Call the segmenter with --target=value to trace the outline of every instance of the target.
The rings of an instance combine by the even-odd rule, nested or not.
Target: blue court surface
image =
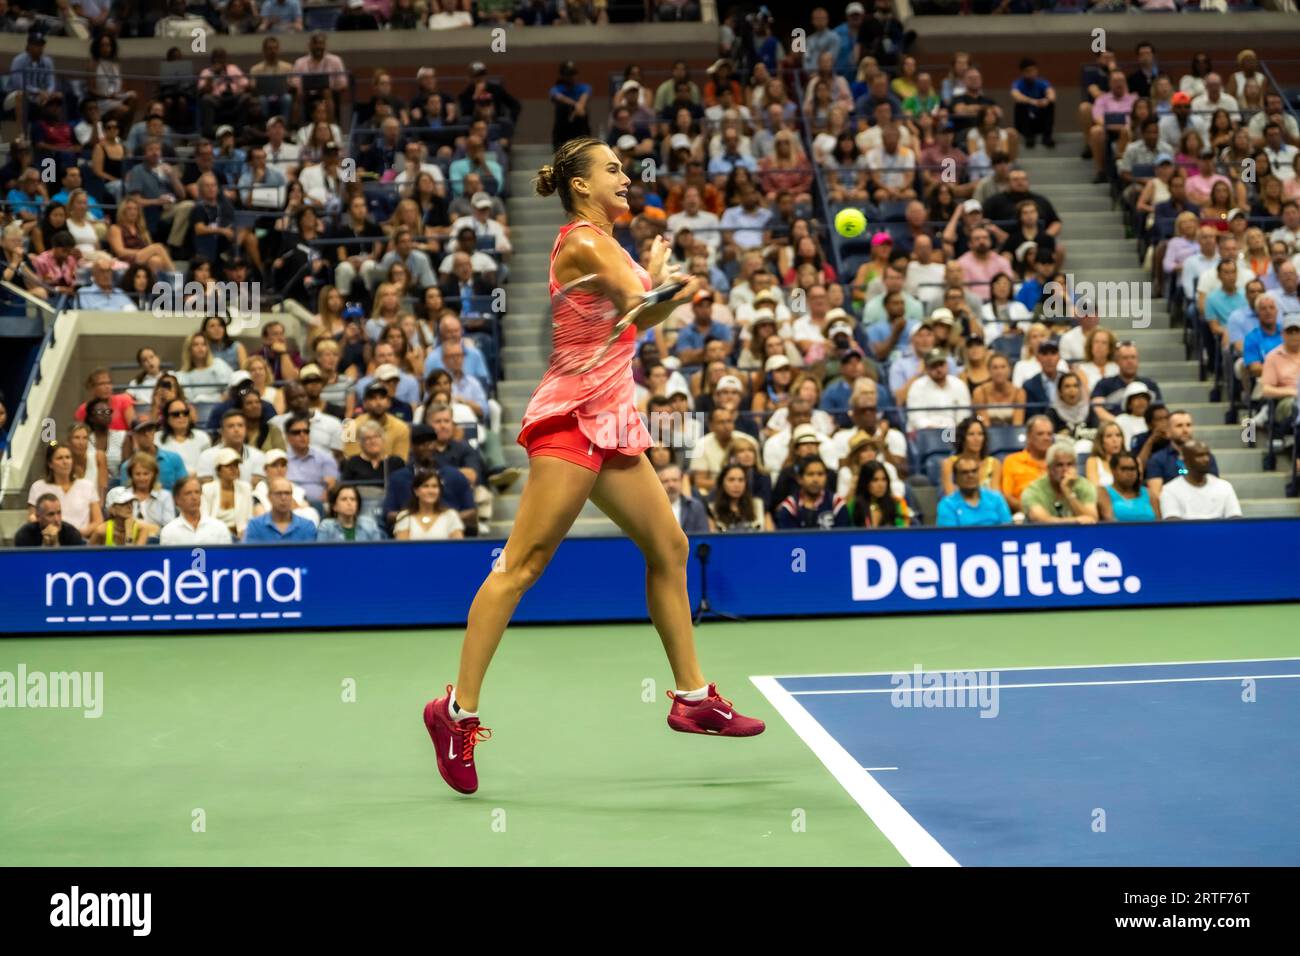
[[[907,860],[912,865],[1296,866],[1300,856],[1300,660],[1284,659],[952,671],[755,677],[753,681]]]

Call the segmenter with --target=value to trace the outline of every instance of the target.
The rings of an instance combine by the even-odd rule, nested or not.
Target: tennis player
[[[646,561],[646,597],[651,619],[663,643],[676,685],[667,722],[674,731],[725,736],[754,736],[766,729],[763,721],[740,714],[703,675],[696,655],[686,573],[689,545],[645,452],[652,441],[635,408],[631,363],[638,333],[660,323],[695,292],[699,280],[671,272],[668,241],[656,238],[647,272],[613,239],[613,221],[627,211],[628,179],[616,154],[599,139],[579,138],[564,143],[536,177],[536,192],[544,197],[557,193],[570,219],[561,229],[552,250],[549,283],[552,297],[555,347],[547,371],[527,406],[518,440],[527,450],[531,466],[513,528],[493,573],[489,573],[471,605],[456,684],[424,708],[424,720],[436,749],[439,772],[454,790],[472,794],[478,786],[474,747],[492,733],[480,725],[478,713],[482,681],[519,600],[542,572],[589,498],[637,544]],[[601,354],[615,320],[633,311],[653,287],[684,281],[683,287],[669,300],[643,308],[608,350]],[[556,298],[563,286],[594,274],[587,286]],[[587,370],[586,356],[599,359]]]

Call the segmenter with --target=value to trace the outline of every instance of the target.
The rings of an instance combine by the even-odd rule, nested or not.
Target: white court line
[[[985,684],[981,686],[998,690],[1009,689],[1065,687],[1082,687],[1182,683],[1300,678],[1300,674],[1277,674],[1273,675],[1249,675],[1102,681],[1051,682],[1016,684]],[[889,688],[816,690],[787,692],[795,696],[866,694],[923,693],[930,691],[944,691],[944,687],[901,688]]]
[[[852,757],[835,738],[805,710],[803,706],[782,687],[775,677],[755,676],[749,679],[771,703],[794,731],[809,747],[911,866],[958,866],[957,861],[864,769]]]
[[[1129,663],[1049,665],[1039,665],[1008,667],[962,667],[930,668],[923,672],[940,672],[977,670],[994,671],[1066,670],[1075,669],[1098,669],[1128,667],[1148,667],[1246,663],[1260,663],[1276,661],[1300,661],[1300,657],[1270,657],[1266,658]],[[892,670],[888,671],[864,672],[860,671],[771,675],[777,680],[804,678],[844,677],[863,676],[888,676],[911,671]]]

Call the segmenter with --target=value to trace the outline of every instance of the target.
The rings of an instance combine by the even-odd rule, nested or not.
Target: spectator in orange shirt
[[[1002,469],[1002,491],[1012,511],[1018,513],[1021,509],[1021,495],[1030,484],[1047,473],[1046,453],[1054,441],[1053,425],[1046,415],[1035,415],[1027,422],[1026,446],[1024,450],[1010,454],[1004,459]]]
[[[695,186],[700,190],[702,199],[702,208],[719,216],[726,210],[723,192],[710,183],[705,176],[705,167],[703,162],[697,159],[692,159],[687,163],[685,181],[672,186],[664,203],[665,209],[669,215],[682,211],[684,194],[687,187]]]
[[[628,211],[618,217],[614,222],[615,228],[627,227],[636,216],[640,215],[654,223],[661,225],[666,224],[667,214],[662,208],[646,204],[645,188],[634,181],[628,188],[627,201]]]

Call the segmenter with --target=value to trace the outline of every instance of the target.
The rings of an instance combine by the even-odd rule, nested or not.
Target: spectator
[[[943,349],[934,348],[925,353],[925,374],[914,382],[907,391],[907,422],[909,431],[931,428],[956,428],[960,413],[970,411],[971,395],[965,383],[958,376],[949,374],[949,357]]]
[[[1098,407],[1098,416],[1103,420],[1112,420],[1115,416],[1113,409],[1118,409],[1122,401],[1124,392],[1128,385],[1138,380],[1146,385],[1157,401],[1161,398],[1160,388],[1152,379],[1139,376],[1139,359],[1137,345],[1130,342],[1121,344],[1114,350],[1115,362],[1119,369],[1118,374],[1101,379],[1092,389],[1091,396],[1093,404]]]
[[[75,238],[65,228],[54,234],[51,248],[42,253],[32,256],[30,262],[36,278],[43,285],[46,295],[75,296],[80,254]]]
[[[395,456],[404,461],[409,455],[411,448],[411,426],[389,414],[393,402],[388,387],[381,381],[371,381],[365,388],[363,394],[364,412],[354,419],[357,431],[367,422],[374,422],[383,430],[384,438],[383,452],[385,456]],[[345,458],[360,454],[360,446],[356,440],[348,441],[345,433],[344,452]]]
[[[766,513],[763,500],[751,491],[746,469],[738,463],[724,464],[719,470],[711,474],[710,478],[716,477],[709,505],[709,517],[711,530],[719,532],[737,532],[775,530],[770,514]],[[675,465],[661,470],[661,481],[664,473]],[[693,476],[704,473],[693,471]]]
[[[981,479],[984,470],[977,459],[962,457],[957,459],[951,470],[955,489],[940,500],[937,511],[936,524],[941,527],[960,527],[991,526],[1011,523],[1012,519],[1010,508],[1001,493],[984,485]]]
[[[195,401],[212,402],[220,400],[221,394],[234,383],[234,372],[222,358],[213,356],[207,336],[200,332],[195,332],[188,339],[178,375],[181,384],[188,390]]]
[[[361,501],[358,489],[352,486],[339,484],[330,489],[329,498],[330,517],[321,522],[317,530],[317,540],[327,542],[367,542],[384,540],[386,536],[372,516],[360,513]]]
[[[850,527],[906,527],[916,521],[905,500],[893,494],[889,472],[881,461],[871,460],[861,465],[853,493],[845,502],[845,510]]]
[[[1032,482],[1023,491],[1021,502],[1027,520],[1037,523],[1091,524],[1097,522],[1098,514],[1095,489],[1091,483],[1078,475],[1076,447],[1068,441],[1056,441],[1048,450],[1045,457],[1046,474]]]
[[[405,509],[397,514],[393,536],[398,540],[436,540],[459,539],[464,537],[464,526],[458,512],[442,499],[442,482],[436,469],[422,469],[415,472],[412,481],[412,496]]]
[[[1026,444],[1023,450],[1008,455],[1003,461],[1002,492],[1013,512],[1022,512],[1022,493],[1035,481],[1047,474],[1046,452],[1053,445],[1054,435],[1051,420],[1042,414],[1031,417],[1026,424]]]
[[[4,102],[5,109],[14,109],[20,128],[24,127],[33,119],[33,114],[52,102],[61,103],[62,95],[58,92],[54,60],[45,54],[46,40],[44,32],[34,29],[28,34],[24,51],[14,57],[10,65],[9,93]]]
[[[136,312],[137,308],[129,296],[113,284],[113,258],[105,253],[97,253],[91,260],[91,284],[77,289],[76,300],[77,308],[94,311]]]
[[[171,490],[178,512],[177,516],[162,527],[159,536],[160,543],[165,546],[189,546],[232,543],[231,533],[222,522],[203,513],[204,487],[199,478],[191,476],[181,479]]]
[[[282,33],[297,33],[303,31],[303,15],[299,0],[263,0],[260,9],[261,22],[258,28],[259,32]]]
[[[940,482],[942,495],[950,495],[957,487],[954,476],[955,469],[965,460],[974,462],[979,468],[979,485],[991,489],[1001,488],[1001,461],[988,453],[988,434],[984,424],[978,417],[969,417],[962,420],[957,426],[952,444],[954,452],[941,463]]]
[[[311,442],[312,417],[304,411],[294,411],[289,415],[285,432],[289,448],[287,477],[302,488],[309,503],[319,511],[323,509],[324,500],[328,492],[339,480],[339,469],[332,453],[313,446]]]
[[[377,31],[381,29],[380,25],[375,15],[365,9],[365,0],[348,0],[345,11],[338,18],[335,23],[334,29],[340,31]]]
[[[1193,436],[1193,421],[1189,412],[1176,410],[1169,415],[1167,433],[1168,443],[1158,450],[1151,453],[1145,467],[1146,484],[1153,500],[1160,500],[1163,486],[1185,472],[1184,451],[1187,445],[1195,440]],[[1218,475],[1217,463],[1211,454],[1208,468],[1213,474]]]
[[[1116,153],[1122,154],[1127,145],[1127,119],[1139,96],[1129,90],[1127,80],[1122,71],[1116,68],[1109,73],[1107,91],[1095,99],[1092,105],[1092,124],[1087,135],[1095,170],[1094,183],[1106,182],[1105,166],[1110,142],[1116,142]],[[1178,108],[1179,95],[1175,93],[1173,100],[1175,112]],[[1175,152],[1179,143],[1175,142],[1168,152]],[[1184,96],[1185,103],[1190,105],[1190,99]]]
[[[727,460],[727,456],[735,443],[748,443],[758,450],[758,443],[753,437],[737,429],[737,410],[724,406],[715,406],[709,414],[709,430],[693,447],[690,454],[692,487],[699,495],[707,495],[715,490],[715,482]],[[717,384],[717,389],[741,389],[741,382],[733,376],[724,376]],[[761,524],[762,513],[758,517]]]
[[[108,517],[95,528],[88,541],[90,545],[115,546],[143,546],[159,529],[155,524],[136,519],[133,515],[134,498],[131,489],[124,487],[116,487],[108,491],[106,502]]]
[[[296,60],[288,82],[297,95],[296,112],[304,117],[310,115],[306,100],[312,94],[304,85],[304,75],[326,75],[328,88],[336,98],[345,94],[348,87],[349,77],[345,64],[340,57],[327,51],[327,39],[325,33],[315,32],[309,38],[308,53]],[[326,99],[331,108],[330,115],[341,114],[334,99]],[[302,30],[300,23],[296,30]]]
[[[802,460],[797,468],[798,490],[781,501],[775,510],[774,523],[778,529],[824,529],[849,526],[849,517],[844,500],[831,493],[827,486],[828,468],[820,457],[813,456]]]
[[[38,522],[36,503],[43,495],[52,494],[57,498],[61,512],[84,538],[88,538],[102,521],[98,492],[92,483],[84,478],[74,478],[72,450],[66,445],[51,441],[46,447],[43,478],[33,482],[28,495],[28,522]],[[53,519],[49,522],[41,522],[43,527]]]
[[[283,449],[273,449],[267,453],[265,468],[268,476],[253,487],[253,496],[255,503],[265,511],[269,510],[271,506],[269,487],[273,480],[286,478],[289,466],[289,456]],[[316,525],[320,522],[320,512],[308,501],[306,493],[300,484],[289,480],[293,491],[294,513]]]
[[[1112,482],[1103,487],[1104,493],[1098,496],[1099,518],[1104,521],[1127,522],[1160,520],[1159,500],[1152,498],[1148,490],[1140,481],[1140,467],[1135,456],[1127,451],[1121,451],[1110,457],[1109,472],[1113,478]]]
[[[76,526],[63,521],[61,500],[57,494],[47,492],[39,496],[34,502],[33,509],[35,517],[19,527],[14,536],[14,547],[62,547],[84,545],[85,541]]]
[[[249,485],[250,496],[252,482],[264,476],[265,458],[262,452],[256,448],[246,444],[247,424],[243,411],[235,408],[230,408],[223,413],[220,420],[220,444],[209,448],[200,454],[197,475],[207,483],[217,476],[218,462],[227,459],[238,461],[240,466],[236,473],[240,480]],[[230,453],[235,457],[230,459]]]
[[[724,241],[732,241],[739,249],[744,250],[759,248],[764,244],[763,230],[767,227],[772,216],[771,211],[760,204],[761,197],[757,189],[752,185],[743,186],[739,196],[739,204],[727,208],[723,214],[719,224],[723,232]]]
[[[162,488],[168,489],[186,475],[188,469],[182,456],[173,451],[161,448],[155,442],[159,421],[151,417],[136,418],[132,425],[132,434],[123,447],[123,461],[120,472],[120,483],[129,485],[132,480],[130,469],[134,467],[136,455],[142,454],[155,462]],[[166,522],[154,521],[161,526]]]
[[[1183,519],[1199,520],[1241,517],[1242,511],[1234,489],[1230,483],[1219,478],[1213,472],[1212,455],[1204,442],[1190,441],[1183,446],[1186,463],[1185,473],[1168,482],[1159,493],[1160,511],[1164,520]]]
[[[1185,134],[1190,131],[1196,131],[1204,143],[1208,138],[1208,118],[1193,114],[1192,99],[1186,92],[1181,91],[1174,94],[1171,99],[1171,111],[1159,119],[1159,135],[1162,151],[1174,155],[1180,152]]]
[[[1282,320],[1282,345],[1274,349],[1264,358],[1260,380],[1262,386],[1261,397],[1268,400],[1276,400],[1275,422],[1281,424],[1290,423],[1296,416],[1297,383],[1300,379],[1300,313],[1290,312]]]
[[[1051,148],[1055,146],[1053,135],[1056,92],[1048,81],[1040,77],[1036,62],[1028,57],[1020,61],[1020,76],[1011,88],[1011,97],[1014,103],[1014,126],[1025,142],[1027,148],[1034,148],[1038,137],[1042,138],[1044,146]]]
[[[270,511],[252,518],[248,522],[242,539],[246,542],[311,542],[316,540],[316,525],[294,512],[295,503],[292,483],[286,478],[268,479],[268,491],[271,504]]]
[[[990,297],[989,288],[992,278],[1003,273],[1014,280],[1015,276],[1007,260],[993,251],[993,241],[989,229],[983,226],[979,226],[970,232],[970,249],[958,258],[957,263],[961,270],[963,282],[986,302]]]

